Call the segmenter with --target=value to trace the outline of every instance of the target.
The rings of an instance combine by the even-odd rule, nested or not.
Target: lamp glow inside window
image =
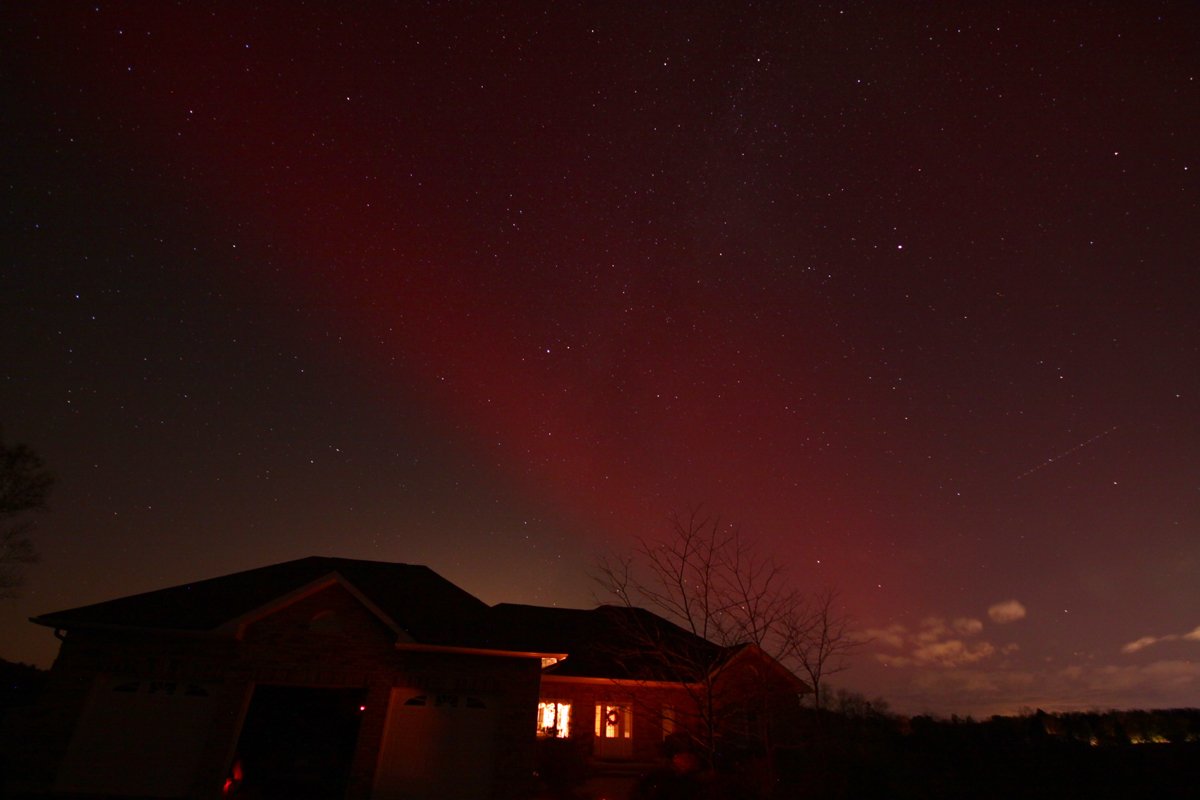
[[[570,727],[571,705],[567,703],[547,702],[538,702],[538,731],[540,735],[558,738],[567,738],[570,734]]]
[[[661,726],[664,740],[674,734],[677,729],[677,710],[671,705],[665,705],[662,707]]]

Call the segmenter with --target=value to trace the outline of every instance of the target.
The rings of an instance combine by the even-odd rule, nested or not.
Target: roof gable
[[[334,586],[338,586],[357,601],[391,631],[398,641],[410,642],[414,639],[394,620],[369,598],[337,572],[333,572],[254,609],[248,611],[218,626],[214,631],[228,634],[240,639],[244,636],[246,628],[297,603],[307,599]]]
[[[476,646],[483,636],[488,606],[425,566],[324,557],[311,557],[34,617],[34,623],[62,629],[85,628],[128,629],[223,634],[235,633],[238,627],[336,581],[343,585],[394,631],[421,643],[451,646]]]
[[[726,657],[714,668],[714,676],[718,681],[743,682],[749,681],[759,684],[772,684],[785,687],[798,694],[812,693],[812,689],[808,684],[757,645],[749,643],[728,648]]]

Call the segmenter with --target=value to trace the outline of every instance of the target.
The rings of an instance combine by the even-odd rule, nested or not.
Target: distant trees
[[[1047,713],[1040,710],[1026,718],[1035,721],[1045,735],[1097,746],[1200,743],[1200,709],[1123,710]]]
[[[24,567],[37,561],[38,556],[30,535],[35,523],[29,516],[31,512],[45,510],[47,497],[54,482],[53,476],[46,468],[43,461],[33,450],[22,444],[6,445],[0,436],[0,599],[8,599],[16,596],[24,581]]]
[[[836,691],[831,692],[825,703],[826,709],[849,718],[890,718],[892,714],[889,702],[885,698],[878,696],[872,699],[861,693],[839,687]]]
[[[876,708],[878,701],[832,691],[828,709],[815,714],[823,721],[801,745],[781,753],[777,797],[804,797],[812,800],[885,797],[894,800],[949,800],[966,797],[982,800],[1007,800],[1014,797],[1045,798],[1088,798],[1145,797],[1194,800],[1200,752],[1200,709],[1035,713],[986,719],[890,716]]]
[[[696,509],[685,515],[675,514],[664,536],[638,538],[629,554],[600,559],[595,577],[603,595],[624,606],[646,608],[720,648],[687,648],[686,652],[671,652],[661,637],[648,630],[642,651],[657,652],[664,662],[674,664],[678,681],[690,676],[705,750],[713,751],[718,737],[730,728],[731,718],[745,711],[748,686],[738,685],[739,703],[726,696],[732,685],[722,685],[720,668],[736,647],[752,645],[804,678],[817,691],[825,677],[845,668],[845,658],[858,644],[833,589],[806,594],[795,585],[782,564],[760,550],[734,526]],[[756,687],[765,691],[767,681]]]

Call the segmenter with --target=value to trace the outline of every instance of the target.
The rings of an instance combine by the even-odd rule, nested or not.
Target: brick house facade
[[[7,746],[9,793],[208,798],[238,795],[413,800],[425,798],[518,798],[532,795],[538,732],[543,715],[569,705],[575,737],[600,758],[651,760],[661,755],[663,738],[672,731],[672,710],[688,704],[688,693],[680,684],[620,673],[555,625],[545,623],[536,607],[489,607],[423,566],[314,557],[34,618],[63,639],[44,697]],[[559,623],[611,617],[603,608],[590,611],[566,610]],[[575,624],[578,633],[599,629]]]

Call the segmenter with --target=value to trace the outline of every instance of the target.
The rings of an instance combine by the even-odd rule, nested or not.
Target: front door
[[[632,707],[628,705],[604,703],[596,705],[595,732],[595,757],[603,759],[628,759],[632,757]]]

